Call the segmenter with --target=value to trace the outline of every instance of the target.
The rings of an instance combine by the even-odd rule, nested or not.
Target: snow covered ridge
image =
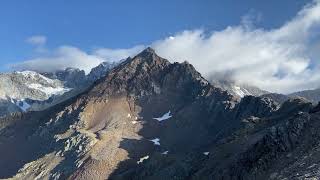
[[[249,91],[245,89],[238,86],[233,86],[232,89],[235,94],[242,98],[243,97],[247,95],[252,95]]]
[[[53,95],[60,95],[71,90],[70,88],[65,87],[64,82],[57,79],[51,79],[40,74],[36,72],[30,71],[23,71],[21,72],[17,72],[0,74],[0,98],[5,99],[12,98],[18,100],[28,99],[41,101],[46,100]]]
[[[58,102],[59,100],[59,96],[64,94],[72,90],[71,88],[67,87],[63,81],[56,79],[52,79],[33,71],[18,71],[10,73],[4,73],[0,74],[0,98],[2,101],[1,107],[9,107],[0,112],[1,115],[5,115],[17,111],[26,112],[30,110],[41,110],[45,108],[49,107],[51,102],[54,102],[55,97]],[[46,101],[42,104],[41,101]],[[53,98],[49,101],[47,101],[51,98]],[[14,108],[15,105],[18,108]]]
[[[71,88],[59,87],[48,87],[41,85],[43,84],[37,84],[33,83],[31,84],[26,84],[29,88],[33,89],[38,90],[45,93],[45,94],[49,96],[56,95],[61,95],[71,90]]]
[[[30,83],[29,81],[25,81],[26,88],[27,87],[31,89],[40,91],[44,93],[47,97],[51,97],[53,95],[61,95],[71,90],[71,88],[64,87],[63,82],[60,81],[55,79],[51,79],[44,76],[36,72],[30,71],[24,71],[20,72],[17,72],[15,73],[20,74],[26,78],[30,79]]]
[[[47,83],[52,84],[54,83],[54,80],[48,78],[36,72],[32,71],[18,71],[14,73],[20,74],[27,78],[36,79],[42,79],[46,81]]]

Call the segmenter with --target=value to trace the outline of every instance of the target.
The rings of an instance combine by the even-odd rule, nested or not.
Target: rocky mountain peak
[[[160,57],[156,54],[155,50],[149,47],[148,47],[138,54],[133,58],[132,59],[132,63],[134,64],[138,64],[142,63],[146,64],[151,65],[167,63],[169,62],[165,59]],[[167,62],[164,62],[165,61]]]
[[[156,57],[157,55],[155,51],[155,50],[150,47],[147,47],[147,48],[142,51],[142,52],[137,55],[138,56],[142,56],[146,57],[155,55]]]
[[[101,94],[97,92],[104,92],[108,94],[118,92],[118,93],[123,92],[137,95],[158,93],[162,90],[169,89],[177,91],[188,89],[195,85],[200,88],[199,90],[209,84],[193,66],[187,62],[179,63],[171,63],[167,60],[157,55],[153,49],[147,48],[131,59],[128,59],[110,71],[106,77],[102,79],[94,89],[93,92]]]

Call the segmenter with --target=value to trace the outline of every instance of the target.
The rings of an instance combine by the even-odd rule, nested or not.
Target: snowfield
[[[168,112],[161,117],[156,118],[152,118],[160,122],[168,119],[172,117],[173,116],[169,114],[171,114],[171,111]]]
[[[141,160],[137,161],[137,164],[139,164],[143,162],[145,160],[149,159],[149,156],[148,155],[146,156],[139,159]]]
[[[53,88],[55,87],[46,87],[40,84],[28,84],[27,86],[32,89],[38,90],[43,92],[49,96],[56,95],[61,95],[71,90],[70,88],[57,87]]]
[[[160,139],[158,138],[154,138],[156,139],[149,140],[155,144],[153,145],[160,145],[160,141],[159,143]]]

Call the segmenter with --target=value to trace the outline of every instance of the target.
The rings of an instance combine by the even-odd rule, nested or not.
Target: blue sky
[[[272,28],[277,27],[294,16],[308,1],[304,0],[270,0],[266,1],[250,0],[246,0],[239,2],[231,0],[151,0],[137,0],[133,1],[115,0],[110,0],[106,1],[100,0],[54,0],[50,1],[36,0],[21,1],[19,0],[2,0],[0,7],[0,60],[1,70],[6,70],[3,65],[24,60],[34,56],[33,47],[24,41],[29,37],[35,35],[43,35],[47,37],[47,47],[52,48],[62,45],[71,45],[87,51],[97,47],[120,48],[128,48],[138,44],[149,44],[153,41],[164,38],[179,31],[201,28],[211,31],[224,29],[227,26],[239,24],[241,17],[250,12],[261,13],[261,20],[258,25],[265,28]]]
[[[154,48],[159,55],[171,61],[181,62],[187,59],[205,78],[226,78],[239,84],[250,84],[272,92],[287,93],[301,90],[318,88],[320,83],[320,0],[270,0],[266,1],[254,0],[244,0],[240,1],[228,0],[134,0],[129,1],[117,0],[56,0],[52,1],[34,0],[23,1],[13,0],[3,0],[0,6],[0,71],[23,70],[50,71],[72,67],[82,69],[89,73],[91,68],[104,61],[116,61],[136,54],[148,46]]]

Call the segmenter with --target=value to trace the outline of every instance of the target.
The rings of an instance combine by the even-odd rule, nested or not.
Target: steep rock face
[[[88,85],[87,82],[86,75],[84,71],[76,68],[66,68],[65,70],[61,70],[54,72],[48,73],[46,72],[42,73],[43,75],[52,79],[57,79],[63,82],[65,82],[64,83],[66,87],[75,88],[80,88]]]
[[[237,113],[240,119],[244,119],[253,115],[254,114],[258,117],[267,117],[271,115],[274,111],[278,110],[279,106],[273,100],[269,98],[261,98],[253,96],[244,96],[246,97],[242,98],[238,106]]]
[[[18,113],[8,117],[0,119],[0,178],[29,179],[171,179],[205,179],[212,178],[249,179],[261,174],[262,178],[269,177],[268,170],[285,152],[294,150],[301,146],[295,145],[303,137],[309,122],[314,122],[315,118],[308,113],[312,105],[301,100],[291,101],[279,107],[270,99],[250,96],[244,97],[241,101],[227,92],[213,86],[196,71],[193,66],[186,62],[173,64],[157,55],[150,47],[134,57],[121,63],[92,85],[87,91],[60,104],[41,112]],[[278,150],[282,148],[282,139],[286,145],[283,152]],[[292,144],[288,137],[295,138]],[[300,108],[304,109],[301,116]],[[25,150],[19,153],[20,148]]]
[[[93,82],[105,76],[109,70],[110,71],[113,68],[119,64],[115,62],[110,63],[108,62],[102,62],[101,64],[96,67],[94,67],[88,75],[87,79],[89,82]]]

